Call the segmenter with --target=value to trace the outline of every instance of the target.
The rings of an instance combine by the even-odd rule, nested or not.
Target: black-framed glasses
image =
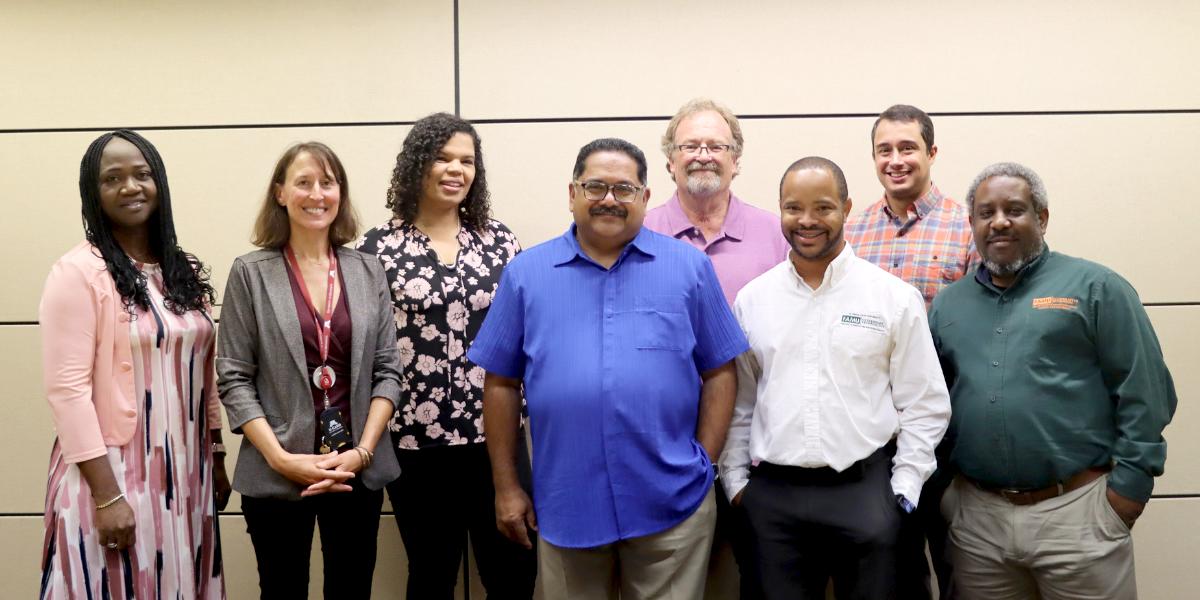
[[[594,180],[574,181],[575,185],[579,187],[586,199],[592,202],[602,201],[607,197],[610,191],[617,202],[624,203],[631,203],[636,199],[644,187],[624,183],[610,184]]]
[[[728,144],[705,144],[686,143],[682,144],[677,144],[673,147],[687,154],[698,154],[705,150],[711,155],[718,155],[732,150],[734,145]]]

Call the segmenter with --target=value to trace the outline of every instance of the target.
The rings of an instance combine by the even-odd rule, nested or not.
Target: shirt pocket
[[[634,310],[627,315],[628,330],[636,350],[692,351],[695,341],[685,302],[683,297],[659,295],[648,295],[635,297]]]
[[[962,276],[963,267],[950,257],[933,256],[932,258],[920,259],[916,260],[914,266],[918,277],[924,282],[948,284],[953,282]]]
[[[842,388],[859,388],[867,382],[877,381],[880,373],[886,373],[890,359],[890,339],[886,323],[881,326],[877,323],[883,319],[875,315],[869,315],[876,320],[858,324],[840,322],[834,323],[830,336],[830,374],[835,383]]]

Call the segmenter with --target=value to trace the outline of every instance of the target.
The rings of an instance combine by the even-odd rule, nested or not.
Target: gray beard
[[[1002,264],[983,258],[982,263],[988,271],[993,275],[1002,277],[1007,276],[1014,275],[1034,260],[1041,255],[1043,246],[1039,245],[1038,249],[1034,252],[1016,259],[1006,264]]]
[[[690,195],[695,197],[706,198],[714,195],[720,190],[721,182],[720,177],[715,171],[697,171],[688,173],[686,187]]]

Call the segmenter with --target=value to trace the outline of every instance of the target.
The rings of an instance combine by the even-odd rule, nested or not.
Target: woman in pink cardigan
[[[101,598],[126,599],[150,597],[225,598],[218,545],[217,512],[228,501],[230,487],[224,470],[219,405],[214,374],[214,325],[206,309],[215,298],[204,265],[177,246],[165,169],[155,147],[133,131],[121,130],[101,135],[88,148],[81,163],[79,182],[86,239],[57,260],[48,277],[39,309],[44,385],[58,432],[50,460],[40,598]]]

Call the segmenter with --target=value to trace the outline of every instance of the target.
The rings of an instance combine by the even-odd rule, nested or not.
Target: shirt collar
[[[728,207],[719,237],[728,237],[737,241],[744,240],[746,226],[745,221],[746,207],[744,203],[730,191]],[[676,238],[695,227],[684,212],[676,190],[664,205],[667,219],[667,230],[671,236]]]
[[[915,212],[917,219],[923,219],[931,212],[941,205],[945,197],[940,191],[935,184],[931,184],[929,191],[916,200],[911,206],[911,212]],[[903,221],[908,221],[908,215],[898,216],[894,214],[884,196],[882,207],[885,212],[890,218],[899,219]]]
[[[822,283],[812,291],[826,287],[831,287],[838,284],[844,279],[852,265],[856,256],[853,251],[848,240],[842,250],[827,267],[823,275]],[[795,269],[790,257],[793,251],[789,251],[787,259],[789,271],[797,284],[809,289],[807,284]]]
[[[582,249],[576,236],[577,225],[572,223],[566,232],[558,238],[558,243],[555,252],[553,265],[557,267],[567,264],[577,259],[595,263]],[[626,246],[614,266],[620,263],[629,252],[636,251],[650,257],[655,256],[657,250],[652,232],[643,226],[635,237]]]

